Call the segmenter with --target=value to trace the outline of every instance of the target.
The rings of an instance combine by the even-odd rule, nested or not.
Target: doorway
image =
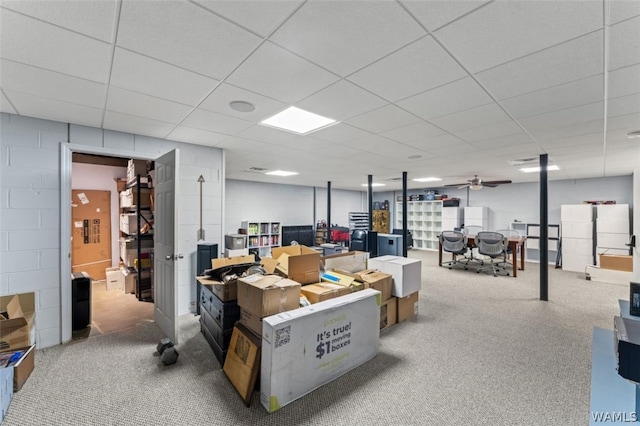
[[[121,229],[121,213],[129,210],[122,208],[120,193],[126,183],[128,158],[73,152],[71,161],[72,215],[71,235],[72,239],[72,272],[85,271],[92,277],[91,290],[91,322],[88,327],[73,331],[72,338],[76,339],[119,331],[154,320],[154,306],[151,297],[141,301],[136,297],[135,286],[137,274],[126,275],[121,271],[127,271],[129,262],[127,244],[131,245],[126,235]],[[92,204],[91,216],[102,217],[102,228],[95,228],[96,235],[78,228],[82,223],[82,209]],[[153,250],[153,239],[147,239],[144,245],[151,246],[144,249],[147,254]],[[126,258],[122,258],[123,250]]]

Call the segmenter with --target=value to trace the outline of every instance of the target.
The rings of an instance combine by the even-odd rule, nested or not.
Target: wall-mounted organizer
[[[281,222],[265,221],[242,221],[241,226],[245,230],[248,237],[248,242],[247,247],[250,252],[255,252],[261,257],[271,257],[271,248],[281,246]]]
[[[365,230],[369,230],[369,217],[367,212],[348,212],[349,227],[349,231],[356,229]]]

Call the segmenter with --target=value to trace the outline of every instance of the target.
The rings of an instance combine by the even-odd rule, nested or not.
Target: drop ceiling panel
[[[602,100],[604,94],[603,83],[603,75],[599,74],[591,77],[564,84],[503,100],[500,103],[516,118],[521,118],[565,109],[595,102]]]
[[[472,142],[471,144],[476,147],[482,150],[486,149],[490,149],[501,148],[510,146],[515,145],[525,145],[534,144],[530,137],[521,131],[520,133],[499,137],[494,137],[487,139]]]
[[[564,126],[548,129],[542,129],[538,131],[530,131],[539,143],[544,146],[545,142],[558,143],[554,141],[565,139],[566,138],[579,137],[596,133],[603,134],[604,119],[598,119],[585,122],[580,122]],[[603,139],[601,135],[600,140]]]
[[[431,123],[449,132],[455,133],[491,124],[494,124],[510,120],[509,116],[494,102],[489,104],[430,120]]]
[[[370,133],[347,124],[341,123],[337,123],[337,124],[317,131],[312,133],[313,137],[319,139],[335,143],[341,143],[361,138],[370,134]]]
[[[268,143],[276,143],[282,140],[290,140],[296,138],[296,134],[257,124],[256,124],[237,134],[237,136],[247,139]]]
[[[640,114],[629,114],[629,115],[610,117],[607,122],[607,129],[611,131],[614,130],[625,130],[629,131],[638,129],[640,126]]]
[[[471,143],[488,139],[497,138],[510,135],[519,135],[524,133],[515,121],[510,120],[504,122],[478,127],[460,132],[456,132],[455,135],[461,139]]]
[[[608,94],[609,98],[614,98],[640,92],[640,63],[632,66],[621,68],[617,70],[609,72],[608,77],[609,80],[608,85]]]
[[[602,32],[599,31],[525,57],[477,74],[478,80],[499,100],[558,85],[602,73],[603,69],[603,49]]]
[[[16,13],[8,10],[2,10],[0,17],[0,27],[2,27],[2,36],[0,40],[0,51],[3,58],[102,83],[106,83],[111,48],[109,44],[92,39]]]
[[[396,101],[450,82],[468,75],[431,37],[425,37],[409,45],[374,63],[350,76],[350,80],[367,89],[373,91],[389,101]]]
[[[395,2],[366,1],[362,2],[315,1],[306,3],[270,38],[276,43],[342,76],[346,76],[418,38],[426,33],[404,9]]]
[[[408,160],[410,156],[418,155],[422,155],[425,153],[414,146],[407,145],[384,138],[376,135],[372,135],[363,139],[349,142],[345,145],[358,149],[374,153],[382,156],[388,159]]]
[[[399,142],[409,142],[416,141],[444,134],[445,132],[440,129],[425,122],[417,122],[417,123],[380,133],[383,136]]]
[[[104,106],[106,90],[106,85],[30,66],[6,60],[0,60],[0,86],[4,89],[56,100],[99,108]]]
[[[254,125],[252,122],[235,118],[228,116],[197,108],[181,123],[187,126],[229,135],[234,135]]]
[[[401,127],[418,122],[421,120],[394,105],[390,104],[350,119],[346,121],[347,123],[364,130],[376,133]]]
[[[205,0],[195,0],[195,2],[249,30],[254,32],[263,37],[267,36],[291,14],[303,1],[298,0],[288,0],[284,1],[274,0],[265,1]]]
[[[401,0],[401,2],[410,12],[414,16],[431,32],[443,26],[481,6],[488,2],[472,1],[465,1],[433,0],[426,2]]]
[[[28,1],[20,0],[2,0],[2,6],[12,10],[71,30],[109,43],[113,42],[113,31],[115,27],[116,10],[118,4],[116,0],[87,1],[54,1],[32,0]]]
[[[227,82],[254,92],[288,103],[294,103],[309,96],[321,89],[338,80],[338,77],[307,61],[271,43],[266,42],[252,55],[228,78]]]
[[[525,118],[519,120],[522,125],[529,131],[542,131],[574,124],[578,124],[597,119],[602,116],[603,110],[603,102],[596,102],[591,104],[581,106]]]
[[[602,4],[598,2],[569,1],[553,2],[527,1],[509,2],[499,1],[490,4],[437,31],[436,35],[465,66],[473,72],[477,72],[541,50],[601,28],[602,24]]]
[[[301,108],[320,115],[340,121],[356,116],[387,104],[387,102],[365,90],[345,80],[341,80],[307,98],[296,104]]]
[[[613,24],[632,17],[640,15],[640,2],[636,1],[622,0],[608,0],[607,2],[609,6],[609,15],[610,23]]]
[[[253,160],[258,160],[265,161],[270,158],[277,158],[277,154],[271,154],[268,144],[250,140],[239,137],[229,137],[215,144],[217,147],[224,148],[234,152],[238,151],[248,153],[250,154],[242,154],[242,157],[245,158],[245,168],[248,168],[252,166],[260,166],[257,164],[251,164]]]
[[[614,70],[629,65],[640,63],[640,16],[635,18],[628,20],[610,27],[610,33],[609,70]]]
[[[23,115],[57,121],[96,127],[101,127],[102,110],[81,105],[43,98],[27,94],[6,90],[4,92],[18,111]]]
[[[467,77],[459,80],[411,97],[397,103],[398,105],[419,116],[427,120],[487,104],[493,101],[482,88],[471,78]]]
[[[640,92],[635,94],[626,96],[612,99],[609,100],[608,104],[608,108],[607,112],[609,117],[622,116],[640,112]],[[638,127],[640,127],[640,123],[638,123]]]
[[[163,138],[167,136],[175,126],[173,124],[135,116],[112,111],[105,111],[103,128],[136,134],[149,136],[157,138]]]
[[[269,117],[287,108],[286,104],[252,92],[225,83],[221,83],[198,107],[206,110],[236,117],[243,120],[260,121]],[[239,100],[252,103],[256,109],[251,112],[241,112],[234,110],[229,106],[230,102]]]
[[[221,79],[230,73],[261,41],[259,37],[191,3],[185,2],[164,1],[160,2],[126,1],[122,3],[118,35],[118,45],[216,79]]]
[[[189,113],[191,107],[166,100],[146,95],[133,92],[115,87],[110,87],[108,95],[106,109],[112,111],[142,117],[169,123],[177,124]]]
[[[5,96],[4,92],[0,92],[0,111],[3,112],[13,114],[17,114],[17,112],[9,101],[9,99]]]
[[[182,141],[195,144],[209,146],[215,146],[230,137],[227,135],[181,125],[174,129],[167,137],[167,139]]]
[[[202,100],[209,91],[215,87],[218,81],[132,52],[116,47],[111,78],[111,85],[184,104],[193,106]]]

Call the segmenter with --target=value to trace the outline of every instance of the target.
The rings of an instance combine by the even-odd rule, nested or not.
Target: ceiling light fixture
[[[525,173],[531,173],[538,172],[542,169],[541,168],[540,166],[537,166],[533,167],[528,167],[520,168],[519,170]],[[548,165],[547,167],[547,171],[556,171],[560,168],[556,165]]]
[[[638,131],[634,131],[630,132],[627,134],[627,138],[640,138],[640,130],[636,130]]]
[[[372,183],[371,186],[374,187],[386,186],[386,184],[382,183]],[[369,185],[367,184],[363,184],[360,186],[366,187]]]
[[[428,177],[424,178],[418,178],[412,179],[413,181],[420,182],[428,182],[439,181],[443,180],[441,178],[433,177]]]
[[[273,171],[264,173],[267,175],[281,176],[285,177],[295,175],[299,174],[297,173],[299,172],[284,171],[280,170],[277,170]]]
[[[304,135],[323,128],[336,124],[336,120],[325,117],[292,106],[275,115],[260,122],[260,124]]]
[[[229,103],[229,105],[232,109],[236,111],[245,113],[254,111],[255,110],[255,106],[251,103],[246,101],[237,100]]]
[[[469,187],[469,189],[474,190],[479,190],[483,188],[483,185],[481,184],[470,184]]]

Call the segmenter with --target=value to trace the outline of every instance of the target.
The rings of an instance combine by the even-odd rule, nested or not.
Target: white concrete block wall
[[[186,192],[179,197],[179,248],[184,257],[178,265],[178,314],[190,313],[192,302],[195,298],[195,274],[196,232],[199,226],[199,196],[195,195],[193,177],[205,176],[207,189],[203,213],[206,225],[207,241],[221,242],[222,230],[222,208],[221,199],[223,180],[221,176],[223,154],[220,149],[188,144],[88,127],[1,113],[0,121],[0,295],[34,291],[36,295],[37,346],[41,348],[61,343],[61,309],[60,298],[62,286],[70,285],[70,282],[60,283],[60,170],[59,166],[60,142],[86,146],[88,151],[104,148],[139,154],[141,158],[155,158],[175,148],[180,148],[180,190]]]

